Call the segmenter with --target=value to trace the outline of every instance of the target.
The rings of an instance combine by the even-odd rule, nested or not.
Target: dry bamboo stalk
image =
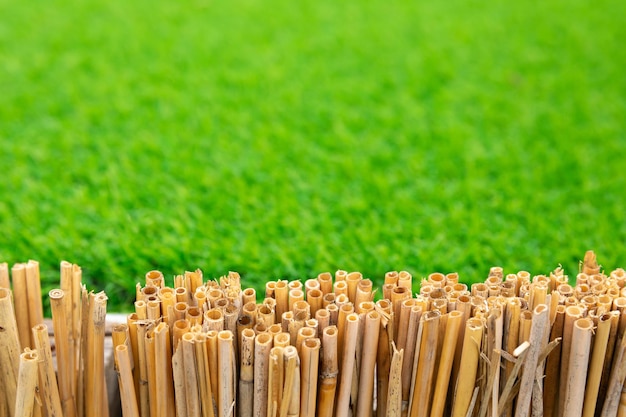
[[[272,337],[266,333],[261,333],[255,337],[254,366],[254,390],[253,417],[267,417],[268,397],[269,356],[272,345]]]
[[[30,417],[33,415],[35,395],[37,383],[38,367],[38,356],[37,351],[27,350],[20,355],[18,380],[17,383],[17,390],[14,407],[15,411],[13,415],[16,417]]]
[[[150,328],[145,336],[145,344],[147,363],[148,389],[149,389],[149,403],[150,417],[160,417],[159,408],[159,403],[156,372],[157,372],[156,350],[155,343],[154,328]]]
[[[417,335],[419,327],[420,319],[422,315],[422,305],[415,305],[411,307],[409,315],[409,321],[406,342],[406,347],[404,350],[402,372],[402,399],[408,404],[411,386],[412,375],[414,358],[416,349]]]
[[[74,348],[68,344],[70,341],[67,325],[67,320],[65,306],[65,295],[63,291],[59,289],[53,289],[49,293],[55,340],[56,350],[59,391],[64,417],[74,417],[76,414],[76,407],[72,385],[72,379],[74,376],[74,367],[71,361],[71,355],[70,351]]]
[[[537,367],[539,362],[539,357],[545,346],[545,342],[546,326],[548,326],[548,318],[549,310],[547,305],[543,304],[539,304],[533,311],[533,315],[529,339],[530,347],[526,359],[526,363],[521,378],[521,383],[516,405],[515,417],[527,416],[529,412],[531,402]]]
[[[411,401],[409,407],[411,417],[417,417],[428,416],[430,409],[430,403],[433,384],[433,377],[435,369],[435,363],[438,345],[440,313],[437,311],[430,311],[422,315],[420,322],[422,329],[419,356],[414,367],[414,374],[412,378],[415,382],[411,397]]]
[[[392,355],[389,376],[389,382],[388,393],[386,399],[385,412],[383,415],[381,410],[377,412],[377,417],[396,417],[401,415],[402,403],[401,373],[403,360],[403,350],[398,351],[395,346],[395,344],[392,340],[391,345],[393,354]]]
[[[5,262],[1,263],[0,264],[0,288],[10,289],[10,282],[9,277],[8,264]]]
[[[218,389],[219,402],[218,417],[228,417],[234,414],[235,406],[235,364],[233,352],[233,335],[231,331],[226,330],[218,333],[218,359],[220,365],[218,369],[219,391]]]
[[[31,333],[30,320],[29,316],[31,313],[28,303],[28,296],[26,276],[26,269],[24,264],[15,264],[11,269],[13,288],[13,296],[16,310],[15,311],[15,315],[20,343],[21,350],[34,346],[31,339]]]
[[[371,416],[373,407],[374,381],[374,371],[376,364],[378,343],[380,328],[381,317],[379,313],[375,311],[370,311],[365,317],[364,324],[365,324],[363,340],[363,344],[361,364],[361,372],[359,376],[358,386],[359,392],[356,411],[356,417],[367,417]]]
[[[209,331],[206,333],[207,337],[207,353],[209,362],[209,366],[211,382],[211,391],[214,395],[216,415],[219,409],[219,397],[218,393],[219,389],[219,382],[218,371],[219,367],[218,352],[218,331]]]
[[[620,401],[623,394],[623,388],[626,376],[626,337],[623,337],[620,342],[616,350],[608,384],[606,396],[601,412],[600,417],[615,417],[618,410]]]
[[[574,323],[577,319],[581,318],[583,313],[579,307],[575,306],[570,306],[566,308],[564,321],[563,336],[562,342],[560,374],[558,411],[557,416],[563,416],[565,405],[565,393],[567,386],[569,368],[571,347],[573,339]]]
[[[175,401],[173,389],[173,385],[171,340],[168,327],[166,323],[160,322],[154,330],[155,362],[157,366],[155,375],[156,379],[157,409],[158,416],[165,417],[174,415],[175,411]]]
[[[211,391],[209,363],[207,348],[207,336],[203,333],[196,333],[194,337],[195,357],[197,365],[199,393],[201,404],[202,417],[214,417],[215,413],[213,394]]]
[[[122,407],[122,417],[139,417],[139,411],[132,372],[131,366],[130,353],[126,344],[120,344],[115,349],[115,359],[118,369],[118,379],[121,403]]]
[[[452,417],[465,417],[469,407],[474,389],[475,383],[483,330],[483,324],[481,319],[473,318],[467,321],[465,330],[461,361],[463,365],[460,369],[458,378],[456,382],[455,394],[452,411]]]
[[[544,405],[543,405],[545,417],[553,417],[558,407],[559,379],[560,375],[561,345],[559,345],[548,355],[546,363],[544,386]],[[565,313],[565,306],[559,305],[556,309],[556,316],[551,329],[550,340],[554,340],[562,338],[563,334],[564,319]]]
[[[266,413],[268,417],[278,417],[283,385],[283,352],[284,348],[275,346],[270,350],[269,359],[268,388],[267,401],[267,411]]]
[[[89,293],[89,316],[87,332],[87,347],[85,367],[85,415],[88,417],[102,416],[104,408],[109,406],[106,398],[104,364],[104,344],[106,313],[106,307],[107,297],[103,292],[97,294]]]
[[[241,334],[240,363],[239,396],[238,417],[252,417],[253,413],[254,383],[254,351],[255,335],[253,329],[244,329]]]
[[[587,377],[587,370],[589,358],[593,328],[593,323],[591,319],[587,318],[583,318],[575,321],[573,332],[573,340],[576,342],[571,344],[571,348],[570,359],[568,364],[569,368],[567,376],[564,404],[564,417],[570,417],[581,416],[583,409],[583,404],[585,393],[585,384]]]
[[[39,390],[43,404],[47,411],[47,415],[51,417],[62,417],[63,413],[55,373],[47,326],[44,324],[40,324],[32,328],[37,353],[40,359],[39,372],[40,385]]]
[[[296,370],[298,367],[298,354],[296,349],[292,345],[282,349],[284,369],[284,379],[283,383],[279,385],[278,389],[282,391],[280,406],[278,415],[281,417],[291,416],[295,412],[296,417],[299,412],[300,376]],[[292,409],[295,405],[294,402],[297,402],[297,409]],[[294,391],[294,388],[297,388],[297,395]]]
[[[28,295],[29,321],[29,327],[32,328],[39,324],[43,324],[43,310],[41,292],[41,288],[39,268],[39,263],[30,259],[26,265],[25,263],[26,273],[26,283]]]
[[[458,311],[453,311],[448,314],[445,336],[443,340],[438,372],[434,391],[432,407],[430,413],[430,417],[442,417],[444,412],[446,402],[448,387],[450,379],[450,374],[452,367],[458,334],[462,319],[462,313]]]
[[[289,310],[289,291],[288,282],[285,280],[280,280],[276,282],[274,290],[274,297],[276,300],[276,309],[275,307],[276,320],[279,320],[282,316],[283,313]]]
[[[183,356],[184,379],[185,383],[186,416],[195,417],[200,417],[201,411],[200,397],[198,380],[198,366],[195,355],[194,334],[190,332],[183,334],[181,341]]]
[[[136,371],[139,375],[138,379],[139,381],[139,408],[141,417],[150,417],[151,413],[149,390],[149,375],[148,377],[149,359],[147,353],[146,342],[148,330],[149,322],[145,321],[136,321],[137,331],[137,350],[138,354],[137,359],[138,370]]]
[[[585,390],[585,396],[582,417],[593,417],[595,412],[598,395],[602,373],[604,358],[606,353],[610,330],[611,321],[611,314],[607,313],[599,317],[598,324],[593,343],[592,355],[589,366],[589,372]]]
[[[518,374],[524,363],[530,344],[526,341],[516,348],[511,356],[515,362],[515,364],[511,374],[506,381],[504,388],[500,396],[498,404],[498,415],[503,415],[505,411],[511,408],[511,402],[517,393],[519,389],[520,384],[516,382]]]
[[[619,347],[619,341],[617,341],[617,333],[620,316],[619,311],[611,311],[610,328],[606,354],[605,354],[602,374],[596,407],[596,414],[602,410],[605,399],[607,397],[607,393],[614,357]]]
[[[387,399],[389,383],[389,376],[392,358],[391,346],[392,340],[391,329],[390,308],[385,309],[382,302],[386,300],[380,300],[377,304],[377,311],[381,314],[381,318],[377,354],[377,385],[376,389],[377,397],[377,416],[382,416],[386,415]],[[386,307],[390,307],[387,302]],[[400,366],[402,366],[402,357]]]
[[[338,371],[337,344],[338,332],[336,326],[330,326],[325,328],[322,334],[322,344],[323,348],[322,352],[319,393],[317,400],[318,417],[332,417],[333,413]]]
[[[303,417],[315,417],[316,407],[319,358],[320,346],[320,340],[316,338],[305,340],[302,349],[303,352],[301,366],[301,372],[300,415]]]
[[[356,344],[359,320],[357,313],[351,313],[346,317],[345,326],[344,342],[340,378],[335,417],[348,417],[350,408],[350,396],[356,351]]]
[[[462,353],[465,329],[467,320],[469,320],[471,316],[471,298],[466,294],[459,296],[456,302],[456,310],[457,310],[463,313],[461,321],[460,330],[457,340],[457,345],[455,349],[455,354],[451,376],[452,383],[450,384],[449,389],[448,397],[453,398],[456,383],[460,369],[460,362]]]
[[[76,352],[76,376],[75,395],[77,406],[77,413],[78,417],[85,417],[86,413],[86,398],[85,389],[86,385],[85,380],[85,376],[87,372],[87,355],[89,343],[89,333],[88,331],[91,317],[89,313],[90,309],[90,296],[85,286],[81,284],[80,291],[80,303],[81,321],[79,322],[81,339],[75,341],[75,345],[79,348]]]
[[[177,348],[176,348],[172,357],[173,381],[175,394],[176,416],[187,416],[186,403],[186,388],[184,370],[184,356],[182,344],[180,342]]]
[[[11,290],[4,288],[0,288],[0,327],[5,330],[0,332],[0,380],[3,384],[4,390],[0,395],[4,396],[4,402],[8,409],[9,415],[15,415],[15,400],[17,392],[17,386],[19,370],[19,360],[21,351],[17,325],[11,297]]]

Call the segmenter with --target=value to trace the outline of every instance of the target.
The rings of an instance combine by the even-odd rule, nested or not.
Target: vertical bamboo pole
[[[452,412],[452,417],[465,417],[469,407],[474,389],[475,383],[483,331],[483,323],[481,319],[473,318],[466,322],[466,327],[464,337],[461,359],[462,366],[459,371],[458,379],[456,382],[455,397]]]
[[[301,377],[300,412],[301,417],[315,417],[316,413],[317,386],[318,378],[319,357],[320,347],[320,341],[317,337],[310,339],[306,339],[302,347]]]
[[[198,388],[198,365],[196,362],[194,342],[194,334],[189,332],[182,335],[181,341],[183,353],[183,363],[185,386],[186,412],[186,416],[193,417],[200,417],[201,412],[200,395]]]
[[[88,417],[98,417],[102,415],[105,408],[109,404],[106,397],[104,363],[104,344],[107,296],[102,292],[97,294],[89,293],[89,316],[87,332],[87,347],[85,367],[85,415]]]
[[[239,398],[238,417],[252,417],[253,413],[254,385],[254,343],[255,335],[252,329],[248,328],[241,331],[240,356],[240,361]]]
[[[571,344],[571,350],[566,385],[564,404],[564,417],[578,417],[582,415],[585,392],[585,384],[586,380],[593,327],[592,319],[586,318],[575,320],[573,332],[573,339],[575,342]]]
[[[39,372],[41,384],[39,392],[42,398],[42,402],[46,409],[48,417],[62,417],[63,415],[55,373],[47,326],[43,324],[33,327],[33,336],[40,360]]]
[[[0,288],[10,289],[10,282],[8,268],[8,264],[5,262],[1,263],[0,264]]]
[[[11,297],[11,290],[4,288],[0,288],[0,326],[5,330],[0,332],[0,382],[3,382],[3,391],[0,395],[5,397],[5,403],[11,416],[15,414],[15,403],[19,371],[20,355],[20,344],[17,325]]]
[[[318,407],[317,406],[318,417],[333,417],[334,401],[336,390],[338,371],[337,346],[337,330],[336,326],[327,326],[322,333],[322,352],[319,394],[317,399]]]
[[[422,315],[420,325],[423,327],[419,355],[413,376],[414,386],[409,407],[411,417],[424,417],[428,416],[430,409],[432,389],[434,383],[432,381],[435,369],[435,360],[437,355],[438,345],[440,313],[437,311],[430,311]]]
[[[157,415],[161,417],[173,416],[175,413],[175,400],[173,390],[173,382],[171,341],[169,333],[169,329],[166,323],[162,322],[155,327],[154,331],[155,363],[157,364],[155,376],[156,377],[157,407]]]
[[[350,394],[352,382],[354,363],[355,365],[356,343],[359,320],[357,313],[350,313],[346,318],[343,352],[340,381],[337,400],[336,413],[336,417],[348,417],[350,408]]]
[[[269,356],[272,345],[272,337],[267,333],[261,333],[255,337],[254,366],[254,392],[253,417],[267,417],[268,397]]]
[[[59,393],[63,410],[64,417],[74,417],[76,414],[76,407],[74,395],[72,388],[72,380],[74,376],[74,365],[71,361],[71,350],[75,347],[69,345],[70,339],[67,327],[67,321],[65,305],[65,293],[59,289],[54,289],[49,292],[56,348]]]
[[[575,306],[570,306],[566,308],[564,323],[562,344],[559,391],[559,399],[557,415],[560,417],[564,415],[565,404],[564,404],[567,386],[569,368],[571,347],[573,340],[574,323],[577,319],[582,317],[583,313],[579,307]]]
[[[39,324],[43,324],[43,312],[40,277],[39,267],[39,263],[30,259],[26,265],[25,263],[26,273],[26,282],[28,297],[29,321],[29,328],[32,328]]]
[[[25,264],[15,264],[12,268],[13,295],[16,309],[15,314],[21,349],[34,346],[31,339],[30,317],[31,312],[28,306],[28,298],[27,281]]]
[[[132,373],[130,357],[130,353],[126,344],[120,344],[115,349],[115,358],[118,368],[118,378],[120,394],[120,398],[122,407],[122,417],[139,417],[139,411],[135,389],[134,380]]]
[[[402,399],[401,374],[403,358],[403,350],[397,351],[395,344],[392,340],[391,344],[392,352],[392,357],[390,367],[388,393],[386,398],[385,415],[377,411],[378,417],[397,417],[401,415],[402,411]]]
[[[458,334],[462,319],[462,313],[458,311],[451,311],[448,315],[446,330],[442,345],[442,349],[434,391],[432,407],[430,413],[430,417],[442,417],[444,412],[449,382],[454,356]]]
[[[597,328],[593,343],[592,355],[589,366],[589,374],[585,389],[584,403],[582,417],[592,417],[594,416],[602,373],[603,363],[609,337],[611,315],[607,313],[599,317]]]
[[[27,350],[20,355],[18,380],[17,385],[17,393],[14,408],[15,412],[14,417],[31,417],[33,413],[35,392],[36,392],[38,368],[38,355],[36,351]]]
[[[359,391],[356,412],[356,417],[370,417],[372,413],[374,392],[374,371],[376,363],[381,316],[377,311],[370,311],[365,317],[362,355],[361,364],[361,370],[358,387]]]
[[[227,330],[218,333],[218,357],[220,366],[218,371],[219,387],[218,395],[219,397],[219,406],[218,413],[219,417],[229,417],[234,414],[235,408],[235,388],[234,368],[235,368],[233,352],[233,333]]]

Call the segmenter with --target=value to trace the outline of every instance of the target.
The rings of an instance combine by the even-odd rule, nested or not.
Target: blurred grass
[[[226,2],[199,0],[172,2],[106,0],[0,1],[0,220],[0,261],[40,260],[46,290],[58,285],[58,262],[63,258],[81,265],[90,288],[106,289],[113,309],[129,309],[135,284],[150,269],[160,269],[168,276],[200,267],[208,278],[239,270],[246,285],[261,287],[268,279],[311,277],[322,271],[359,270],[379,284],[385,271],[406,269],[418,278],[434,271],[458,271],[465,283],[483,279],[491,265],[502,265],[507,272],[547,273],[560,263],[574,276],[585,250],[595,248],[601,263],[610,269],[626,264],[625,242],[626,56],[623,51],[625,2],[548,0],[538,3],[503,1],[309,1],[237,0]]]

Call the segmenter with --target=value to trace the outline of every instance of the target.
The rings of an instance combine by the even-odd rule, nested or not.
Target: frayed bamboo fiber
[[[39,380],[41,381],[39,389],[41,399],[49,417],[62,417],[63,414],[54,367],[47,326],[43,324],[35,326],[32,330],[35,344],[40,361],[39,370]],[[100,397],[100,391],[96,394]]]
[[[359,395],[357,403],[356,412],[356,417],[367,417],[371,416],[373,407],[374,379],[374,373],[376,362],[381,317],[379,313],[375,311],[371,311],[365,315],[364,324],[364,329],[363,344],[361,364],[361,372],[359,376]]]
[[[575,321],[573,331],[573,339],[574,343],[571,344],[571,350],[569,359],[564,404],[564,412],[563,417],[577,417],[581,416],[583,409],[583,404],[585,393],[585,384],[586,380],[593,328],[593,323],[591,319],[587,318],[582,318]]]
[[[108,407],[108,402],[106,392],[104,366],[104,344],[106,313],[106,307],[107,297],[102,293],[95,294],[91,293],[89,296],[89,316],[87,327],[87,340],[85,368],[85,416],[90,417],[101,416]]]
[[[267,417],[278,417],[283,391],[284,377],[283,354],[284,348],[275,346],[270,350],[269,359],[268,388],[267,399]]]
[[[301,374],[300,413],[301,417],[315,417],[316,413],[317,388],[318,382],[320,343],[318,338],[306,339],[301,350],[303,351],[301,366]]]
[[[606,313],[599,317],[594,339],[593,342],[592,355],[590,360],[588,376],[585,388],[585,393],[582,417],[593,417],[595,413],[602,372],[604,357],[606,353],[610,330],[610,326],[611,314]]]
[[[53,289],[49,293],[55,340],[57,361],[57,368],[59,391],[64,417],[74,417],[76,414],[76,405],[73,391],[71,386],[74,375],[74,368],[71,359],[71,350],[74,347],[69,345],[70,340],[67,325],[67,321],[65,305],[65,293],[59,289]]]
[[[251,417],[253,413],[254,385],[254,353],[255,335],[253,329],[244,329],[241,334],[240,363],[239,396],[238,417]]]
[[[322,334],[322,344],[321,365],[319,393],[317,400],[317,413],[318,417],[333,417],[334,403],[338,374],[337,344],[338,334],[337,326],[330,326],[325,328]]]
[[[437,311],[429,311],[421,316],[420,324],[422,331],[419,349],[419,356],[416,356],[412,380],[414,381],[411,399],[409,407],[411,417],[424,417],[428,415],[430,410],[433,381],[433,376],[435,372],[437,349],[439,342],[439,333],[440,313]]]
[[[473,318],[467,321],[465,330],[461,360],[461,366],[456,384],[454,401],[452,408],[452,417],[465,417],[469,408],[474,388],[477,370],[483,330],[483,323],[481,319]]]
[[[186,406],[187,402],[186,393],[186,384],[184,370],[184,356],[182,343],[179,343],[178,347],[174,350],[174,354],[172,356],[173,378],[175,397],[176,416],[187,416],[187,411]]]
[[[401,374],[403,358],[403,350],[398,351],[395,346],[395,344],[392,340],[391,345],[392,357],[390,366],[388,391],[386,399],[385,414],[378,412],[377,417],[397,417],[401,415],[402,411],[402,397]]]
[[[268,397],[269,356],[272,345],[272,337],[267,333],[261,333],[255,337],[254,370],[254,390],[253,417],[267,417]]]
[[[120,344],[115,349],[115,358],[118,369],[118,380],[120,392],[120,397],[123,417],[139,417],[139,411],[132,372],[131,366],[130,353],[126,344]]]
[[[337,396],[335,417],[348,417],[351,405],[350,402],[350,393],[352,384],[353,372],[355,362],[356,348],[356,344],[359,320],[358,315],[354,313],[347,314],[345,322],[345,331],[343,345],[343,351],[339,387]]]
[[[31,332],[30,321],[29,317],[31,313],[28,303],[28,296],[26,272],[25,264],[15,264],[11,270],[13,289],[13,295],[15,306],[15,315],[20,343],[21,350],[22,350],[28,347],[34,347]]]
[[[458,311],[451,311],[448,315],[445,334],[442,345],[442,349],[440,359],[434,391],[432,405],[430,413],[430,417],[441,417],[443,416],[446,403],[447,393],[454,356],[456,346],[456,342],[462,319],[462,313]]]
[[[17,325],[11,297],[11,291],[6,288],[0,288],[0,326],[3,330],[0,334],[0,380],[3,384],[4,389],[0,395],[4,396],[4,403],[8,409],[9,415],[15,415],[15,400],[17,392],[17,386],[19,370],[20,356],[21,351]]]
[[[549,310],[547,305],[540,304],[533,310],[533,314],[529,339],[530,347],[527,354],[525,366],[521,377],[520,388],[516,404],[515,417],[519,417],[528,416],[530,408],[533,391],[533,387],[536,377],[536,372],[539,360],[539,357],[546,345],[545,337],[546,333],[546,327],[549,324],[548,319]]]
[[[14,407],[14,417],[31,417],[33,413],[38,371],[38,356],[37,351],[28,350],[20,355],[16,397]]]

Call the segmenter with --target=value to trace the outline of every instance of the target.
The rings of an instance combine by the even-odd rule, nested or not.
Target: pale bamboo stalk
[[[43,310],[41,292],[41,287],[39,267],[39,263],[30,259],[26,265],[25,263],[26,273],[26,283],[28,295],[29,321],[29,327],[32,328],[39,324],[43,324]]]
[[[411,293],[409,289],[405,287],[395,287],[392,291],[391,295],[392,307],[394,315],[393,323],[394,329],[394,342],[398,342],[400,324],[401,308],[402,302],[406,299],[411,297]]]
[[[307,294],[307,301],[310,305],[310,310],[313,317],[315,316],[317,312],[323,309],[323,299],[322,301],[323,294],[320,289],[311,289]]]
[[[15,264],[11,271],[13,287],[13,296],[16,309],[15,314],[21,350],[34,346],[31,339],[30,315],[31,313],[28,302],[28,296],[26,272],[25,264]]]
[[[320,308],[315,314],[315,318],[318,322],[318,334],[321,338],[322,332],[323,334],[324,329],[330,325],[330,313],[324,308]]]
[[[155,348],[155,362],[157,366],[155,377],[156,377],[157,402],[158,406],[157,412],[159,416],[164,417],[175,415],[175,401],[173,389],[172,359],[171,341],[169,332],[169,328],[165,322],[160,322],[154,330]]]
[[[239,394],[238,417],[252,417],[253,413],[254,385],[254,355],[255,335],[253,329],[244,329],[241,335],[240,362],[241,360],[239,386]]]
[[[62,416],[63,414],[54,367],[47,326],[44,324],[40,324],[32,328],[33,333],[33,337],[39,358],[40,362],[39,369],[39,378],[41,382],[39,389],[40,394],[43,404],[46,409],[49,416]]]
[[[267,417],[268,397],[269,358],[272,347],[272,337],[266,333],[261,333],[255,337],[254,366],[254,390],[253,417]]]
[[[214,417],[215,411],[213,397],[213,393],[211,392],[209,363],[207,349],[207,337],[205,333],[196,333],[194,336],[195,357],[197,365],[199,395],[201,403],[201,412],[203,417]]]
[[[231,331],[226,330],[218,333],[218,359],[220,365],[218,369],[219,388],[218,392],[219,402],[218,417],[228,417],[234,415],[235,405],[235,358],[233,354],[233,335]]]
[[[0,288],[10,289],[10,283],[8,265],[6,262],[2,262],[4,263],[0,263]]]
[[[14,406],[15,411],[13,415],[16,417],[31,417],[34,409],[34,402],[37,383],[38,367],[38,361],[39,359],[37,351],[27,350],[20,355],[19,366],[19,370],[17,384],[17,391]]]
[[[521,383],[516,405],[515,417],[527,416],[529,412],[536,375],[536,371],[539,361],[539,357],[545,346],[545,342],[546,326],[548,326],[548,318],[549,310],[547,305],[540,304],[534,309],[533,314],[531,328],[529,339],[530,347],[526,359],[526,363],[521,378]]]
[[[294,372],[293,382],[294,382],[291,386],[291,395],[289,399],[289,405],[287,411],[287,417],[299,417],[300,407],[300,395],[301,373],[300,362],[299,358],[296,353],[295,357],[296,365]]]
[[[181,342],[183,354],[183,363],[185,386],[186,412],[186,416],[195,417],[200,417],[201,411],[200,394],[198,390],[198,365],[196,362],[194,340],[194,333],[184,333],[181,339]]]
[[[179,343],[172,356],[173,381],[175,396],[176,416],[187,416],[186,404],[187,402],[186,393],[186,386],[185,379],[183,350],[182,343]]]
[[[355,305],[357,308],[357,312],[361,314],[360,307],[361,303],[368,302],[372,301],[373,295],[372,289],[374,285],[370,279],[361,279],[357,284],[355,299]]]
[[[529,341],[532,324],[532,311],[528,310],[523,310],[525,311],[521,311],[519,324],[520,324],[518,339],[518,345],[525,341]]]
[[[160,417],[159,403],[164,401],[159,399],[159,395],[157,385],[157,377],[156,375],[157,371],[156,348],[154,329],[150,328],[145,336],[145,344],[147,363],[148,389],[149,389],[149,403],[150,417]],[[182,344],[181,346],[181,357],[182,355]]]
[[[500,391],[500,384],[501,354],[503,339],[503,325],[504,319],[501,308],[491,310],[495,313],[495,343],[492,350],[493,359],[490,359],[490,365],[494,373],[493,372],[494,377],[492,391],[491,407],[490,414],[494,417],[498,417],[497,411],[498,405],[498,399]],[[549,324],[546,327],[546,339],[550,329]]]
[[[402,374],[402,400],[408,404],[411,386],[413,366],[415,355],[417,339],[417,335],[419,327],[420,319],[422,315],[422,305],[413,305],[410,310],[408,320],[408,329],[406,338],[405,349],[398,349],[404,351],[403,357]]]
[[[457,340],[457,345],[455,349],[455,354],[451,376],[452,383],[450,384],[449,389],[448,397],[453,399],[456,381],[458,380],[458,375],[460,370],[461,358],[463,346],[464,336],[467,320],[469,320],[471,316],[471,299],[466,293],[457,298],[456,305],[456,310],[463,313],[461,321],[460,330]]]
[[[483,324],[481,319],[473,318],[467,321],[465,330],[461,360],[462,366],[459,371],[458,381],[456,381],[455,396],[452,411],[452,417],[465,417],[470,404],[476,381],[476,376],[483,330]]]
[[[85,403],[87,397],[85,393],[85,376],[87,372],[87,365],[86,365],[89,342],[89,334],[88,330],[90,325],[90,297],[85,285],[80,285],[80,305],[81,319],[79,323],[80,327],[80,339],[74,341],[77,348],[75,353],[76,369],[76,376],[75,395],[77,407],[77,413],[78,417],[85,417],[86,413],[86,408]]]
[[[322,344],[323,346],[321,364],[319,394],[317,398],[317,407],[318,417],[333,417],[334,401],[336,390],[338,371],[337,346],[338,332],[336,326],[327,326],[322,333]]]
[[[207,352],[209,364],[211,383],[211,391],[214,397],[216,414],[219,412],[219,382],[218,371],[219,367],[218,350],[218,331],[209,331],[206,333],[207,337]]]
[[[607,393],[614,357],[619,347],[619,341],[617,341],[617,331],[620,317],[620,313],[617,311],[611,311],[610,327],[609,336],[606,353],[604,358],[604,362],[598,397],[596,408],[596,413],[600,412],[603,408],[604,403]]]
[[[147,352],[146,343],[149,323],[146,321],[136,321],[137,331],[137,360],[139,388],[138,392],[139,396],[139,408],[141,417],[150,417],[151,414],[149,381],[150,379],[148,374],[149,364],[150,361]]]
[[[451,311],[448,315],[445,334],[442,345],[442,348],[434,391],[433,400],[430,415],[432,417],[442,417],[444,412],[451,372],[459,329],[462,321],[462,313],[458,311]]]
[[[15,404],[19,371],[20,355],[21,350],[18,332],[18,328],[12,302],[11,291],[5,288],[0,288],[0,326],[5,330],[0,333],[0,380],[3,384],[3,391],[0,395],[4,396],[4,403],[6,404],[10,416],[15,415]]]
[[[332,276],[329,272],[326,272],[318,274],[317,279],[320,284],[320,289],[324,295],[330,293],[332,293]]]
[[[544,415],[547,417],[553,417],[558,407],[559,379],[560,373],[561,351],[562,345],[560,344],[548,355],[546,363],[543,400],[544,398]],[[550,338],[551,341],[561,339],[563,335],[563,331],[565,312],[565,306],[561,305],[556,307],[556,316],[551,329]]]
[[[106,398],[104,364],[104,344],[107,296],[102,292],[97,294],[89,293],[89,320],[87,332],[87,350],[85,376],[85,416],[90,417],[101,416],[105,407],[108,407],[108,402]]]
[[[575,321],[573,332],[573,339],[575,342],[571,344],[571,351],[569,360],[564,405],[564,412],[563,417],[577,417],[581,416],[583,409],[583,403],[585,395],[585,383],[587,378],[587,374],[593,327],[593,323],[591,319],[587,318],[582,318]]]
[[[274,290],[274,297],[276,300],[275,314],[276,320],[280,319],[283,313],[289,310],[289,291],[288,282],[285,280],[280,280],[276,282]]]
[[[320,340],[315,338],[305,340],[302,349],[303,352],[301,366],[301,374],[300,413],[301,417],[315,417],[316,407],[317,390],[320,344]]]
[[[421,316],[420,324],[423,329],[420,344],[419,356],[417,360],[417,366],[414,366],[414,374],[412,378],[415,381],[409,406],[411,417],[419,417],[428,416],[430,409],[434,373],[439,334],[439,329],[440,313],[437,311],[429,311]]]
[[[606,398],[603,405],[600,417],[615,417],[620,407],[620,402],[623,392],[623,388],[626,377],[626,337],[623,337],[619,343],[615,353],[607,389],[606,394]]]
[[[67,321],[65,305],[65,293],[59,289],[54,289],[49,292],[49,297],[53,322],[56,350],[59,391],[64,417],[74,417],[76,414],[76,407],[74,395],[72,388],[72,379],[74,376],[74,365],[71,361],[71,351],[74,347],[69,345],[70,339],[67,325]]]
[[[589,372],[585,390],[584,404],[583,408],[582,417],[593,417],[595,412],[602,373],[604,358],[607,348],[607,344],[609,339],[611,314],[607,313],[599,317],[592,348],[592,355],[589,366]]]
[[[377,309],[381,314],[381,318],[377,354],[377,387],[376,391],[377,395],[377,417],[387,416],[387,400],[389,387],[391,366],[394,353],[392,352],[391,345],[393,342],[392,337],[389,333],[391,332],[392,322],[389,316],[389,313],[385,311],[377,305]],[[400,368],[402,367],[403,359],[403,354],[396,355],[396,359],[400,359]],[[398,387],[401,391],[401,381],[398,381]],[[400,393],[400,401],[402,400]]]
[[[121,403],[122,407],[122,417],[139,417],[139,411],[132,372],[130,356],[130,353],[126,344],[120,344],[115,349],[115,359],[118,369],[118,379]]]
[[[410,324],[410,316],[412,307],[416,305],[416,300],[412,298],[409,298],[402,301],[400,305],[399,314],[398,327],[394,329],[397,333],[396,344],[398,350],[404,350],[406,353],[407,342],[408,328]],[[408,358],[405,353],[404,358],[405,362],[408,362]]]
[[[563,416],[565,407],[564,403],[567,386],[570,358],[570,354],[573,338],[574,324],[577,319],[582,317],[583,312],[578,306],[570,306],[566,308],[564,322],[561,355],[561,361],[559,383],[559,397],[558,410],[557,414],[559,417]]]
[[[377,417],[397,417],[401,415],[402,405],[402,398],[401,375],[403,359],[403,350],[398,351],[396,348],[395,343],[391,341],[392,353],[389,376],[389,385],[386,399],[385,412],[383,415],[381,410],[377,412]]]
[[[286,417],[292,414],[294,410],[289,409],[293,407],[291,401],[295,399],[299,400],[300,377],[296,373],[296,369],[298,366],[298,354],[296,350],[292,345],[282,349],[284,369],[284,380],[283,384],[279,384],[278,390],[282,390],[281,401],[279,407],[279,417]],[[294,387],[297,383],[298,392],[297,395],[294,395]],[[299,401],[298,406],[295,412],[297,416],[299,410]]]
[[[373,407],[374,381],[374,371],[376,364],[378,343],[380,328],[381,317],[379,313],[375,311],[371,311],[365,316],[364,323],[363,347],[362,351],[361,370],[359,377],[358,386],[359,393],[356,410],[356,417],[370,417]]]
[[[267,411],[266,413],[268,417],[278,417],[281,401],[283,385],[284,372],[283,365],[283,352],[284,348],[275,346],[270,350],[269,359],[268,387],[267,400]]]
[[[359,320],[357,313],[351,313],[346,317],[345,326],[345,330],[344,341],[340,379],[335,417],[348,417],[350,408],[350,395],[352,383],[353,369],[355,364],[356,344]]]

